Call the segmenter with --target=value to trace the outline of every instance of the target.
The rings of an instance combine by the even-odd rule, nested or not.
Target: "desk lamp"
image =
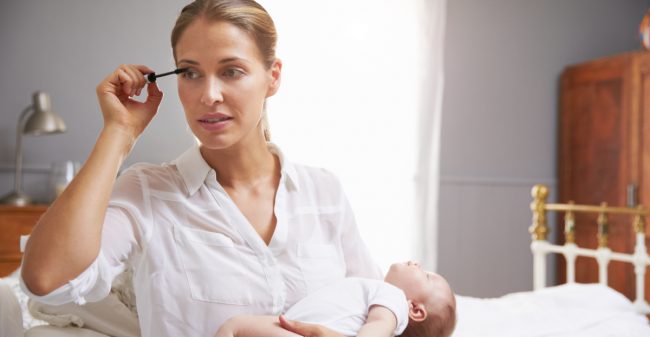
[[[22,138],[23,134],[32,135],[40,135],[53,134],[65,132],[66,127],[61,117],[52,111],[50,96],[44,92],[37,91],[33,95],[33,103],[22,112],[18,122],[16,142],[15,163],[15,181],[14,190],[0,199],[0,204],[8,204],[16,206],[28,206],[31,202],[31,198],[21,191],[22,175]]]

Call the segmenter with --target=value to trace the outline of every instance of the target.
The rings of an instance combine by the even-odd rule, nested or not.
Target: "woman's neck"
[[[280,169],[279,161],[270,151],[266,142],[263,137],[247,144],[238,143],[226,149],[214,150],[208,149],[202,146],[200,150],[202,155],[210,167],[215,169],[219,183],[225,188],[252,187],[273,177],[279,175]]]

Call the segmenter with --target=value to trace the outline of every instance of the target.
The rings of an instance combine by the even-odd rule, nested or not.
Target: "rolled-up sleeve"
[[[102,230],[101,246],[98,256],[87,268],[76,277],[48,294],[41,296],[33,294],[26,285],[21,276],[20,281],[21,288],[28,296],[36,301],[51,305],[60,305],[72,302],[82,305],[88,302],[97,302],[109,294],[113,280],[127,268],[129,257],[140,248],[139,242],[141,235],[139,213],[135,215],[132,210],[138,206],[133,204],[133,199],[140,198],[142,194],[137,174],[128,174],[118,180],[104,219]],[[132,207],[123,207],[130,204]],[[130,194],[130,198],[124,197]]]
[[[123,266],[111,267],[109,263],[100,251],[95,261],[85,270],[80,275],[48,294],[43,296],[39,296],[31,293],[21,277],[20,284],[22,289],[28,296],[36,301],[50,305],[61,305],[72,302],[82,305],[88,302],[93,302],[98,301],[107,296],[110,290],[112,281],[116,276],[124,270]]]

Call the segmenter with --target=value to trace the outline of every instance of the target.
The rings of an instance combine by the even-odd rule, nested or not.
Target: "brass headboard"
[[[650,212],[640,206],[636,208],[618,207],[611,207],[604,203],[599,206],[587,205],[578,205],[571,202],[567,204],[558,204],[546,203],[549,191],[545,185],[535,185],[532,189],[531,194],[534,200],[530,205],[532,213],[532,224],[529,230],[532,236],[531,250],[534,257],[534,290],[545,288],[546,272],[546,256],[550,253],[562,254],[566,260],[567,283],[575,283],[575,261],[578,256],[592,257],[597,261],[599,269],[599,283],[607,286],[607,267],[610,261],[618,261],[630,263],[634,266],[634,270],[636,277],[636,297],[634,304],[638,312],[645,314],[650,314],[650,306],[644,298],[644,283],[646,266],[650,265],[650,260],[645,243],[645,226],[644,219]],[[608,215],[628,215],[632,217],[632,224],[636,238],[635,250],[633,254],[614,252],[608,247],[608,238],[609,226]],[[598,214],[597,222],[598,226],[598,248],[592,249],[577,246],[575,242],[575,213],[591,213]],[[547,220],[547,211],[564,212],[565,244],[561,245],[550,244],[547,240],[548,231]]]

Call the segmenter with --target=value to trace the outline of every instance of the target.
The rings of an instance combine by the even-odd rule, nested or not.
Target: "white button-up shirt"
[[[99,300],[108,294],[114,277],[127,268],[133,268],[133,280],[142,336],[212,336],[226,319],[238,314],[278,315],[309,293],[324,285],[348,276],[381,278],[381,272],[370,256],[365,244],[360,237],[352,212],[338,180],[330,173],[321,169],[291,164],[272,143],[269,148],[280,158],[281,177],[275,200],[274,211],[278,222],[268,247],[217,180],[215,171],[206,163],[197,147],[191,148],[169,165],[137,164],[125,171],[117,180],[103,225],[101,252],[93,264],[75,279],[49,294],[41,297],[30,294],[35,300],[56,305],[72,301],[79,303]]]

